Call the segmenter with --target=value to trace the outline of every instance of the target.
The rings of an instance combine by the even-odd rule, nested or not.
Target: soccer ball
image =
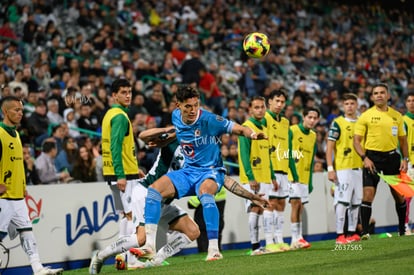
[[[269,40],[266,34],[257,32],[254,32],[249,34],[244,38],[243,45],[243,49],[247,56],[254,58],[259,58],[263,57],[267,55],[270,49],[270,45]]]

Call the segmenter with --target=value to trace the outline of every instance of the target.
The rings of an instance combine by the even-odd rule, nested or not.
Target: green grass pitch
[[[105,265],[100,274],[131,274],[135,273],[144,274],[216,274],[236,274],[240,275],[251,274],[367,274],[412,274],[414,267],[414,236],[399,237],[395,235],[391,238],[379,238],[376,234],[369,240],[346,245],[336,245],[334,240],[314,242],[311,248],[304,250],[298,250],[258,256],[247,256],[247,250],[227,250],[223,252],[224,260],[209,262],[204,262],[205,254],[197,254],[168,258],[170,265],[132,271],[118,271],[111,265]],[[65,275],[78,274],[88,274],[88,268],[63,272]]]

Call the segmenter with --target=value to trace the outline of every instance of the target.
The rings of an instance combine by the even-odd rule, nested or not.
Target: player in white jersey
[[[327,145],[326,156],[328,167],[328,179],[335,183],[334,202],[336,217],[336,231],[337,235],[336,244],[345,244],[360,240],[359,236],[356,232],[359,210],[362,199],[362,160],[356,152],[353,146],[354,127],[357,120],[357,97],[353,94],[344,94],[343,99],[344,116],[340,116],[333,121],[330,127]],[[348,208],[348,235],[344,235],[345,216]]]

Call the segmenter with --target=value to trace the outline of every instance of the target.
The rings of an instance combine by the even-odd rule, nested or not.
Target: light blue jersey
[[[197,195],[203,207],[203,214],[206,225],[208,240],[218,239],[219,217],[219,213],[214,198],[214,194],[203,193],[199,194],[200,187],[208,178],[217,183],[217,191],[219,191],[224,183],[224,179],[226,170],[223,165],[220,148],[221,142],[220,136],[225,133],[230,133],[234,127],[234,123],[220,116],[215,115],[205,110],[200,109],[196,120],[191,126],[182,122],[180,109],[175,109],[172,115],[172,122],[176,130],[176,135],[182,149],[185,160],[183,168],[175,171],[170,171],[166,175],[174,185],[176,192],[176,198],[181,198],[187,196]],[[155,189],[149,187],[146,200],[145,213],[145,224],[157,224],[160,218],[162,195]]]
[[[234,125],[233,122],[222,117],[211,113],[203,109],[199,110],[198,117],[194,123],[189,125],[182,122],[180,109],[173,110],[172,121],[176,129],[176,134],[184,153],[185,159],[185,163],[184,167],[194,167],[213,168],[223,167],[220,147],[221,145],[221,141],[220,136],[225,133],[230,133]]]

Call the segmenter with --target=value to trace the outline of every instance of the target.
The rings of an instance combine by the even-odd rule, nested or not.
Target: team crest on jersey
[[[224,119],[222,116],[217,115],[216,118],[216,120],[221,122],[225,120]]]
[[[196,137],[197,137],[201,136],[201,132],[200,129],[196,129],[194,133]]]
[[[184,154],[189,157],[192,158],[193,158],[195,154],[194,150],[194,146],[192,144],[188,143],[189,144],[185,143],[182,143],[181,146]]]

